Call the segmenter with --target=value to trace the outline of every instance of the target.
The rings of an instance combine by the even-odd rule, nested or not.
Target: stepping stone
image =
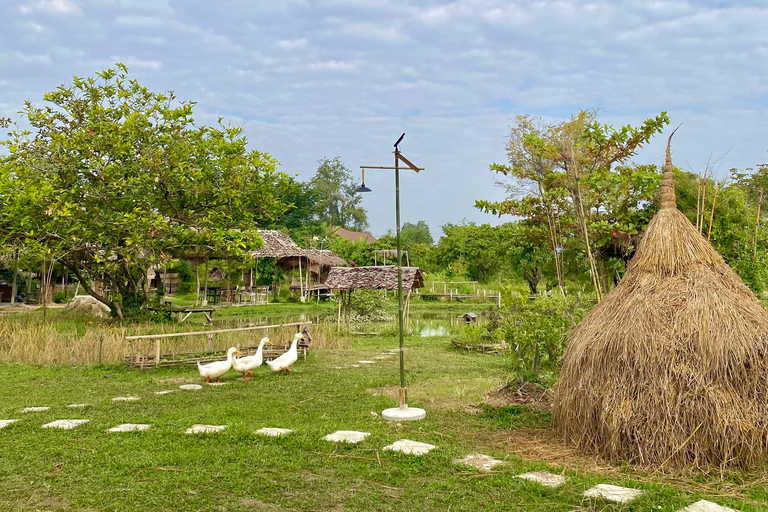
[[[272,428],[266,427],[258,430],[254,433],[261,435],[272,437],[278,437],[289,434],[293,431],[291,429],[279,428]]]
[[[557,474],[553,474],[546,471],[537,471],[522,474],[517,476],[517,478],[525,479],[531,481],[536,482],[544,486],[554,488],[558,487],[566,483],[569,479],[565,475]]]
[[[427,443],[418,442],[405,439],[403,440],[399,440],[390,445],[384,447],[383,449],[386,450],[399,451],[406,454],[417,455],[423,455],[436,448],[435,446]]]
[[[330,369],[343,369],[346,367],[333,366],[329,366]]]
[[[156,390],[155,395],[163,395],[175,392],[177,390],[164,390],[162,391],[157,391]]]
[[[390,358],[390,356],[388,355],[380,355],[382,356],[378,356],[374,357],[374,359],[379,360],[389,360]]]
[[[72,404],[66,406],[69,408],[80,408],[89,407],[89,404],[82,403],[80,404]]]
[[[466,465],[473,467],[481,471],[489,472],[497,465],[502,464],[505,462],[483,454],[470,454],[463,458],[454,460],[454,463]]]
[[[47,406],[42,406],[44,407],[27,407],[21,410],[20,412],[24,413],[35,412],[40,412],[47,411],[51,408]]]
[[[371,434],[366,432],[350,431],[340,430],[325,436],[322,440],[334,442],[359,443]]]
[[[375,361],[366,360],[362,360],[357,362],[360,364],[375,364]]]
[[[83,419],[64,419],[62,420],[56,420],[47,424],[43,425],[42,424],[42,428],[56,428],[68,430],[73,429],[78,426],[85,423],[89,422],[91,420]]]
[[[211,382],[207,384],[211,386],[221,386],[228,385],[231,383],[229,382]]]
[[[183,390],[198,390],[202,389],[202,385],[196,384],[183,384],[185,385],[180,385],[179,388]]]
[[[223,431],[226,427],[226,425],[210,425],[196,424],[186,430],[186,434],[209,433],[214,433]]]
[[[7,420],[0,420],[0,429],[4,428],[9,425],[19,420],[15,419],[9,419]]]
[[[644,492],[641,490],[605,484],[599,484],[594,487],[585,491],[583,495],[590,498],[603,498],[607,500],[619,503],[628,503],[640,496]]]
[[[109,432],[123,432],[146,431],[150,429],[150,425],[146,424],[136,424],[128,423],[126,424],[122,424],[111,428],[106,431]]]
[[[740,512],[734,509],[721,506],[709,501],[705,500],[701,500],[684,508],[678,512]]]
[[[116,397],[112,399],[112,401],[119,402],[131,402],[140,400],[140,397],[136,396],[122,396],[120,397]]]
[[[358,368],[361,366],[358,364],[351,364],[350,366],[353,368]]]

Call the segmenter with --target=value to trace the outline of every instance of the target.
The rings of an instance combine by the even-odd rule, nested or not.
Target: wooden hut
[[[325,286],[330,290],[336,290],[340,291],[339,314],[339,322],[343,310],[348,313],[349,298],[351,293],[356,290],[369,289],[398,290],[398,271],[396,266],[370,266],[368,267],[357,267],[345,268],[335,267],[331,269],[325,282]],[[418,267],[402,267],[402,274],[403,290],[406,294],[403,307],[408,311],[412,289],[424,287],[423,275]]]
[[[276,259],[276,267],[285,271],[299,269],[298,281],[291,284],[292,289],[298,289],[303,296],[311,291],[315,291],[319,293],[321,289],[325,289],[324,283],[332,267],[338,267],[348,264],[341,257],[329,250],[302,249],[287,235],[275,230],[258,230],[264,245],[256,251],[252,251],[251,255],[256,259],[264,257]]]
[[[554,426],[566,439],[589,452],[642,465],[683,468],[751,466],[768,458],[768,312],[747,286],[676,206],[673,169],[668,142],[660,196],[660,209],[650,222],[623,279],[570,333],[554,398]]]

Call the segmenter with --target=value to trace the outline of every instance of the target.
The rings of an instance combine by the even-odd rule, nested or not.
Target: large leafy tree
[[[311,179],[310,183],[317,197],[316,207],[319,220],[324,222],[331,226],[337,226],[359,230],[367,228],[368,224],[366,210],[361,206],[362,199],[360,195],[355,193],[357,186],[350,171],[344,165],[338,156],[332,159],[324,158],[319,161],[319,165],[315,176]]]
[[[401,232],[401,240],[405,249],[409,250],[413,244],[417,243],[431,246],[434,242],[427,224],[425,220],[421,220],[416,223],[406,222],[402,225]]]
[[[173,94],[156,94],[128,77],[128,69],[121,64],[88,78],[74,78],[72,85],[64,85],[44,96],[44,107],[27,102],[22,112],[32,130],[13,128],[4,144],[9,152],[0,180],[8,187],[2,213],[4,238],[29,245],[40,244],[49,256],[58,260],[76,275],[83,287],[122,319],[128,310],[140,307],[148,302],[146,276],[149,268],[163,263],[174,256],[198,256],[239,257],[260,243],[255,227],[285,212],[286,204],[274,191],[283,186],[288,178],[275,170],[276,162],[270,155],[249,149],[239,127],[196,127],[193,123],[193,103],[177,102]]]
[[[628,166],[627,161],[654,135],[660,132],[669,121],[666,112],[645,121],[639,127],[625,126],[619,129],[598,123],[596,110],[582,110],[566,121],[551,124],[530,116],[518,116],[507,142],[508,165],[493,164],[490,168],[504,177],[501,183],[509,192],[509,198],[502,202],[477,201],[476,206],[491,213],[516,215],[542,224],[547,230],[561,289],[563,285],[563,263],[560,256],[564,243],[574,246],[573,234],[577,237],[581,249],[587,258],[597,298],[607,291],[610,275],[607,259],[611,256],[627,257],[634,248],[634,238],[646,222],[652,206],[652,197],[658,187],[659,177],[653,166]]]

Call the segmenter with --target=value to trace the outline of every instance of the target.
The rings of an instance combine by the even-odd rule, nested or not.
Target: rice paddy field
[[[468,353],[451,347],[450,336],[408,337],[406,363],[410,405],[426,409],[425,420],[399,424],[380,419],[381,410],[396,405],[398,372],[396,335],[384,334],[332,341],[297,362],[289,376],[279,376],[259,367],[252,381],[242,381],[234,372],[224,376],[222,386],[206,386],[192,366],[143,371],[129,370],[120,364],[58,365],[0,362],[0,420],[15,420],[0,428],[0,510],[186,511],[201,510],[351,510],[484,511],[488,510],[555,511],[594,510],[679,511],[702,499],[741,511],[768,510],[768,470],[687,474],[654,472],[583,455],[560,443],[550,429],[551,416],[545,388],[517,392],[510,363],[503,354]],[[643,491],[626,504],[583,494],[599,484],[610,484]],[[421,456],[384,449],[404,439],[430,444],[436,448]],[[518,476],[539,470],[566,477],[563,485],[551,488]],[[487,472],[455,461],[471,454],[484,454],[502,462]],[[335,443],[322,438],[340,429],[369,433],[360,443]],[[89,420],[69,430],[41,427],[57,420]],[[148,425],[148,431],[107,432],[122,423]],[[268,427],[291,429],[291,433],[278,437],[262,436],[255,431]],[[225,427],[216,433],[186,433],[195,424]],[[187,384],[201,384],[201,389],[180,389]],[[526,403],[528,391],[537,399]]]

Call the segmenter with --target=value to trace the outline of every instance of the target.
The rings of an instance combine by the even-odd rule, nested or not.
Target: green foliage
[[[77,278],[86,291],[109,306],[120,319],[124,305],[135,309],[149,301],[144,287],[147,269],[172,257],[238,257],[246,251],[260,246],[256,226],[275,219],[289,208],[276,192],[289,184],[289,178],[275,170],[276,162],[270,155],[249,149],[241,129],[222,125],[218,128],[194,126],[192,102],[176,102],[173,93],[155,94],[128,77],[128,69],[120,64],[91,78],[74,78],[72,84],[43,95],[48,105],[40,107],[28,100],[23,111],[31,130],[13,129],[4,144],[10,154],[0,166],[0,183],[3,194],[0,231],[5,243],[22,246],[26,252],[61,261]],[[89,285],[100,281],[111,293],[102,295]]]
[[[581,302],[580,298],[573,295],[565,296],[555,294],[539,297],[534,300],[523,297],[510,298],[510,294],[502,292],[503,302],[497,336],[505,339],[510,348],[516,370],[521,377],[525,374],[536,375],[545,364],[553,372],[559,368],[560,359],[565,348],[568,330],[586,315],[587,309]]]
[[[332,159],[324,158],[320,160],[317,172],[310,182],[316,199],[316,211],[319,220],[329,225],[361,230],[368,226],[366,210],[361,206],[362,199],[360,195],[355,192],[357,185],[350,171],[342,163],[339,156]]]
[[[660,183],[660,176],[655,166],[631,166],[625,162],[670,121],[665,112],[643,122],[640,127],[625,126],[619,129],[597,123],[597,112],[582,110],[566,121],[552,124],[530,116],[517,116],[507,143],[508,165],[492,164],[491,170],[504,176],[507,181],[500,183],[508,192],[508,198],[502,202],[476,201],[476,207],[495,215],[509,214],[525,218],[527,224],[538,227],[530,232],[533,236],[530,241],[543,247],[541,240],[546,238],[557,270],[562,277],[564,259],[561,253],[566,246],[588,256],[587,240],[592,257],[588,263],[599,277],[603,291],[607,291],[609,279],[609,258],[619,258],[626,262],[634,251],[637,237],[655,211],[652,200]]]
[[[388,313],[388,309],[391,303],[389,297],[387,297],[385,290],[356,290],[350,294],[350,310],[355,321],[383,321],[390,320],[391,316]]]
[[[433,252],[433,257],[437,268],[446,270],[447,274],[453,277],[465,277],[471,280],[484,281],[497,273],[505,264],[508,241],[504,237],[502,231],[487,224],[480,225],[465,222],[461,224],[447,224],[442,227],[444,234],[438,242]]]
[[[401,228],[401,238],[404,250],[410,250],[413,244],[422,244],[430,247],[434,242],[429,227],[423,219],[414,224],[409,222],[404,223]]]

